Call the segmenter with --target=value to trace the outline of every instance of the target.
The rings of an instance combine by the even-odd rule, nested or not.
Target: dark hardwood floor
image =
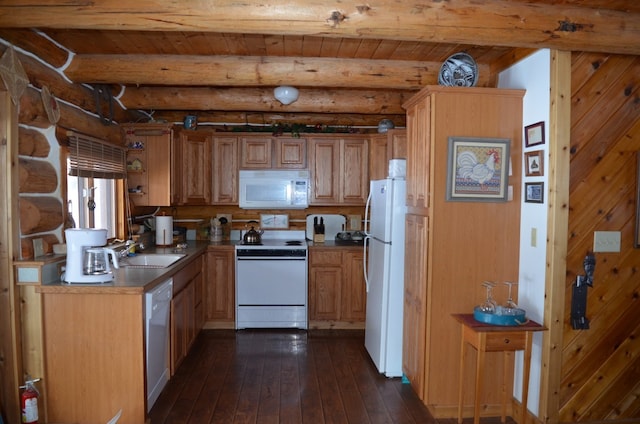
[[[241,330],[237,332],[230,330],[206,330],[201,332],[192,350],[162,393],[150,413],[150,424],[201,423],[308,423],[312,424],[329,423],[404,423],[455,424],[455,419],[434,419],[414,393],[408,384],[403,384],[400,378],[388,379],[378,373],[364,347],[364,332],[358,331]],[[482,424],[500,423],[499,418],[482,418]],[[465,424],[472,423],[472,419],[464,419]],[[509,418],[506,423],[515,423]]]

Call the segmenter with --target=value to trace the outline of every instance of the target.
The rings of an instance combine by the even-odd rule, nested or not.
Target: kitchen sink
[[[164,268],[170,266],[187,255],[185,254],[140,254],[128,257],[121,260],[119,265],[123,267],[155,268]]]

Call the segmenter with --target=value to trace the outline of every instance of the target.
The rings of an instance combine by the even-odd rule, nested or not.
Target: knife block
[[[313,238],[313,242],[316,243],[324,243],[325,239],[325,234],[320,234],[314,233]]]

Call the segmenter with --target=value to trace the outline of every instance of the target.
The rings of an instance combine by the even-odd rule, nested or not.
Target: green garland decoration
[[[358,133],[358,130],[348,126],[333,126],[321,125],[289,124],[273,124],[275,125],[263,126],[257,126],[247,125],[230,127],[232,132],[251,132],[270,133],[274,136],[279,136],[289,132],[295,138],[299,138],[301,133]]]

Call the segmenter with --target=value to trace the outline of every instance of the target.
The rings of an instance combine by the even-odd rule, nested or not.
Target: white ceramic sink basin
[[[119,264],[120,266],[129,267],[161,268],[167,267],[173,264],[182,258],[186,256],[186,254],[162,254],[140,254],[122,259]]]

